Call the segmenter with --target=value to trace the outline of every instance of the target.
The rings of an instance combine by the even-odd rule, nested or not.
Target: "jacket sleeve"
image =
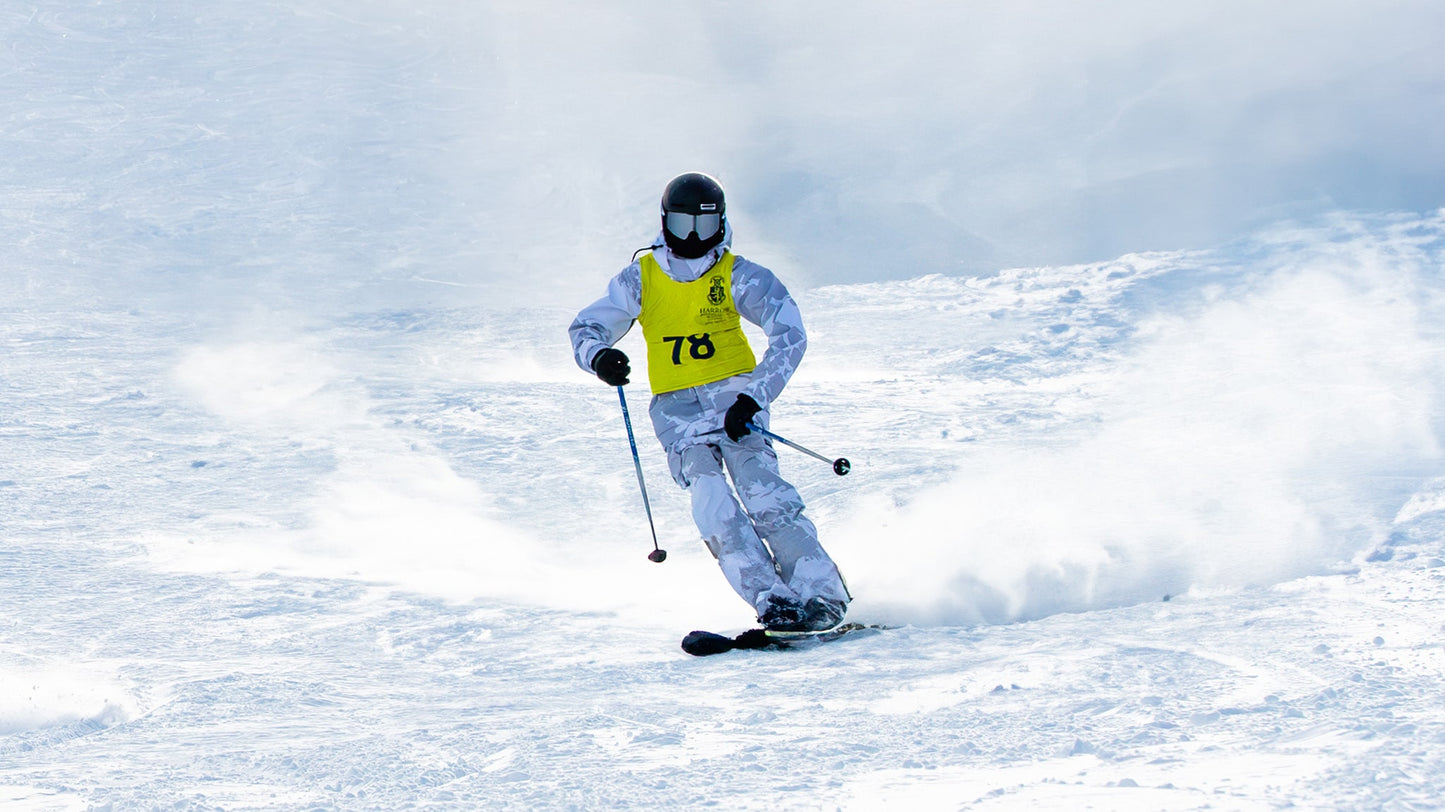
[[[762,328],[768,339],[768,346],[744,391],[765,409],[781,393],[802,360],[808,342],[800,311],[784,285],[769,269],[738,257],[733,268],[733,293],[735,306],[742,317]]]
[[[575,359],[579,366],[590,374],[594,372],[590,364],[597,353],[619,341],[630,329],[641,311],[641,278],[639,265],[635,262],[614,277],[609,283],[606,295],[579,312],[569,329]]]

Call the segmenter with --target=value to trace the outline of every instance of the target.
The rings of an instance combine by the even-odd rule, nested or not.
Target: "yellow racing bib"
[[[695,281],[679,282],[669,277],[650,252],[641,258],[642,299],[639,320],[646,341],[649,382],[654,394],[682,390],[752,371],[756,366],[756,359],[745,334],[732,295],[733,253],[725,252],[721,259]]]

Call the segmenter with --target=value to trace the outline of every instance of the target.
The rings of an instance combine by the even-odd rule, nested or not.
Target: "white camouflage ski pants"
[[[717,428],[706,432],[714,421],[703,417],[711,393],[730,405],[736,394],[690,390],[655,397],[650,412],[657,433],[667,451],[669,466],[676,481],[690,493],[694,522],[732,588],[761,615],[771,595],[803,602],[814,596],[845,603],[850,600],[837,567],[818,542],[816,527],[803,513],[804,505],[796,489],[780,476],[775,452],[767,440],[755,432],[734,443],[721,430],[721,415],[716,415]],[[766,411],[753,419],[765,427]]]

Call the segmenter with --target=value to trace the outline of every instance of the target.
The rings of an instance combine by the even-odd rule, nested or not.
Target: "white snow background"
[[[252,808],[1435,808],[1445,802],[1445,468],[1441,445],[1445,388],[1445,7],[1429,2],[618,3],[220,2],[5,3],[0,22],[0,807],[21,809]],[[852,618],[895,628],[805,652],[745,652],[694,660],[676,647],[688,629],[742,630],[753,620],[714,569],[645,424],[645,382],[627,388],[666,562],[656,566],[615,394],[571,364],[565,326],[656,229],[656,199],[667,178],[692,168],[714,172],[727,187],[737,249],[789,281],[811,330],[810,354],[773,416],[782,435],[855,463],[847,478],[785,448],[779,453],[857,596]]]

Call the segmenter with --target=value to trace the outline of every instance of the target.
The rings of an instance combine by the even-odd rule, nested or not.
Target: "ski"
[[[830,629],[807,632],[785,632],[754,628],[732,637],[707,631],[692,631],[683,638],[681,646],[684,651],[694,656],[709,656],[735,650],[784,649],[806,648],[866,632],[874,633],[887,627],[879,625],[852,623],[845,623]]]

